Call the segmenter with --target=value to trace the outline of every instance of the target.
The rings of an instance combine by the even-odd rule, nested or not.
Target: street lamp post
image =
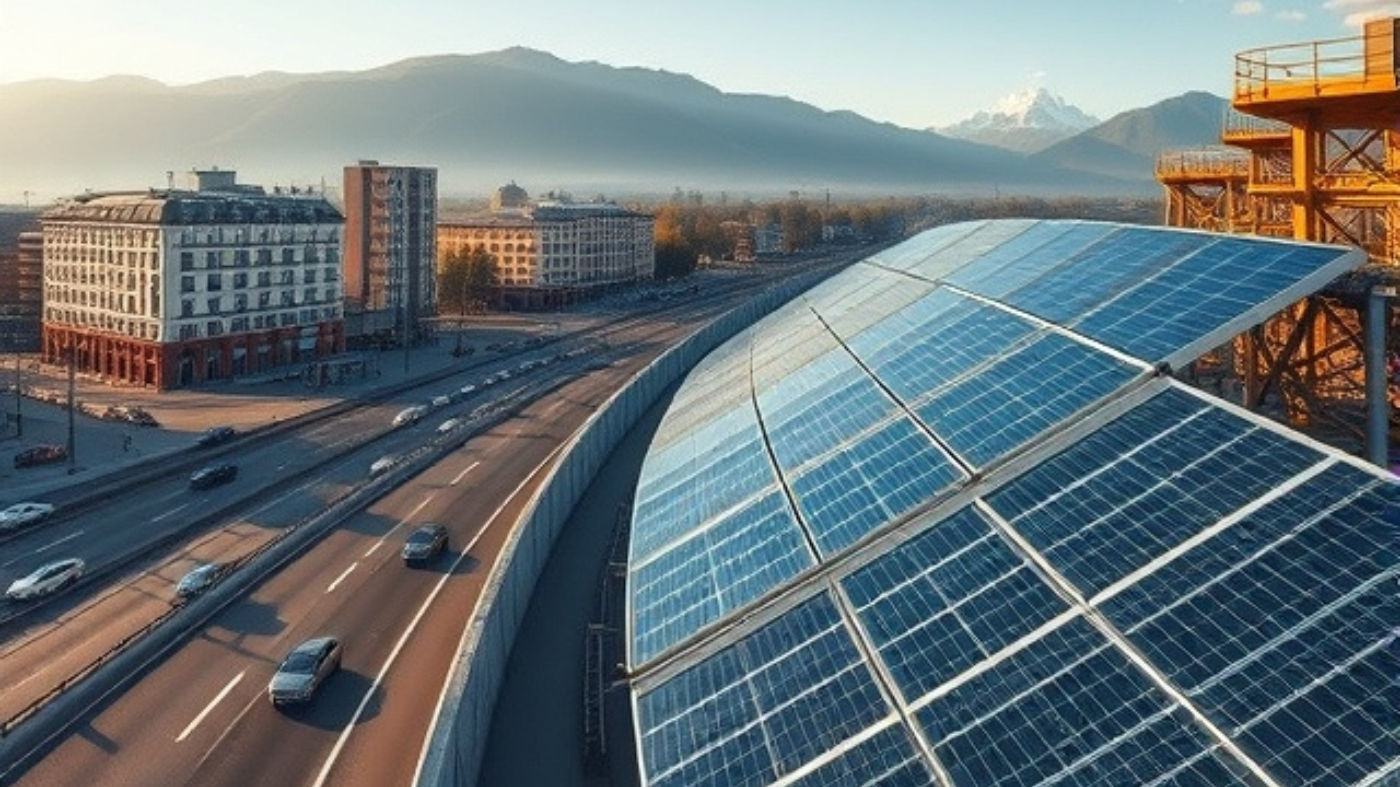
[[[67,351],[68,373],[67,398],[67,433],[68,475],[76,474],[75,408],[75,379],[76,369],[75,356],[76,348],[70,344]]]

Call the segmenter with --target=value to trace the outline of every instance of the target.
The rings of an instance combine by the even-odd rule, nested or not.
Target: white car
[[[388,471],[398,462],[398,457],[391,455],[386,455],[373,462],[370,468],[371,475],[378,475]]]
[[[476,391],[476,385],[468,383],[464,385],[459,389],[458,394],[461,396],[468,396]]]
[[[72,557],[45,564],[31,573],[12,582],[6,592],[7,597],[14,600],[21,600],[39,597],[58,591],[74,583],[82,576],[85,566],[83,559]]]
[[[453,417],[446,420],[437,428],[437,431],[444,434],[452,431],[462,424],[462,419]]]
[[[417,422],[427,414],[427,408],[423,406],[413,406],[403,410],[394,417],[393,421],[393,425],[397,427]]]
[[[42,521],[54,512],[55,506],[51,504],[38,502],[25,502],[13,505],[0,512],[0,531],[16,530]]]
[[[439,408],[448,406],[452,403],[450,397],[445,395],[440,395],[432,398],[430,403],[433,408]]]

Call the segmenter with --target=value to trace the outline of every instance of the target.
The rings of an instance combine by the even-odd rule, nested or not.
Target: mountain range
[[[685,74],[566,61],[536,50],[514,48],[491,53],[416,58],[365,71],[306,74],[267,73],[175,87],[138,77],[114,77],[88,82],[45,80],[0,85],[0,202],[24,192],[54,197],[88,191],[165,187],[168,173],[210,167],[238,170],[242,183],[339,187],[344,166],[361,159],[437,167],[442,194],[482,195],[511,180],[538,194],[556,188],[576,193],[667,194],[679,189],[772,195],[823,190],[853,195],[902,194],[1157,195],[1152,163],[1159,149],[1217,144],[1226,100],[1206,93],[1192,93],[1116,117],[1030,154],[874,121],[849,111],[830,112],[784,97],[724,93]]]

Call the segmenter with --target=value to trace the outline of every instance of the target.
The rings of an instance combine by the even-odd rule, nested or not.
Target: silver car
[[[54,513],[56,507],[52,504],[39,502],[24,502],[12,505],[0,512],[0,532],[19,529],[40,522]]]
[[[13,581],[5,593],[7,597],[14,600],[22,600],[34,598],[56,592],[76,582],[82,575],[86,565],[81,558],[72,557],[45,564],[27,575]]]
[[[336,637],[327,636],[310,639],[299,645],[288,654],[279,667],[268,686],[268,695],[273,705],[279,707],[310,702],[326,679],[339,669],[342,656],[342,644]]]

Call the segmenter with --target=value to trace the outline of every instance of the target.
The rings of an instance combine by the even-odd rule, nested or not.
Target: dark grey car
[[[326,679],[339,669],[342,656],[342,644],[337,638],[328,636],[310,639],[299,645],[289,653],[279,667],[268,686],[268,694],[273,705],[279,707],[310,702]]]

